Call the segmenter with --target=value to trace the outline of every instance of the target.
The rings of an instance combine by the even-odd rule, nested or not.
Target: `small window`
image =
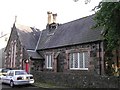
[[[75,69],[78,70],[76,69],[83,70],[88,70],[88,52],[84,52],[80,53],[81,52],[77,53],[70,53],[69,56],[70,64],[69,62],[70,66],[70,69]]]
[[[11,76],[14,76],[14,74],[15,73],[11,72]]]
[[[8,75],[9,76],[14,76],[14,72],[11,71]]]
[[[46,56],[46,68],[48,69],[52,69],[52,56],[53,55],[49,54],[47,55]]]

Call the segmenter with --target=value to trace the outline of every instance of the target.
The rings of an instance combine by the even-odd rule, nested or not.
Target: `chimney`
[[[48,11],[47,13],[48,15],[48,24],[54,23],[53,22],[53,17],[52,12]]]
[[[56,20],[57,14],[53,14],[53,23],[56,23]]]

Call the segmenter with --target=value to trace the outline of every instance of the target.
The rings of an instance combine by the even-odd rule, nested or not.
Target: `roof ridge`
[[[35,48],[35,52],[37,50],[39,43],[40,40],[42,35],[42,31],[41,31],[37,44]]]
[[[84,16],[82,17],[68,22],[61,24],[62,25],[63,25],[73,22],[83,19],[90,17],[91,17],[96,14],[90,14],[92,15]]]
[[[15,25],[26,26],[27,27],[31,27],[28,25],[26,25],[15,23]]]

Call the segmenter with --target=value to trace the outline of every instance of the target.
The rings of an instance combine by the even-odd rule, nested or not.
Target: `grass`
[[[35,82],[34,85],[41,88],[66,88],[68,87],[54,85],[54,84],[43,83],[39,82]]]

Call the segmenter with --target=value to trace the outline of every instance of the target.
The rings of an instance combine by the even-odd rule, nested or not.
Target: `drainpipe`
[[[99,42],[99,70],[100,68],[99,72],[100,70],[99,74],[101,75],[101,53],[100,55],[101,51],[101,42]]]

